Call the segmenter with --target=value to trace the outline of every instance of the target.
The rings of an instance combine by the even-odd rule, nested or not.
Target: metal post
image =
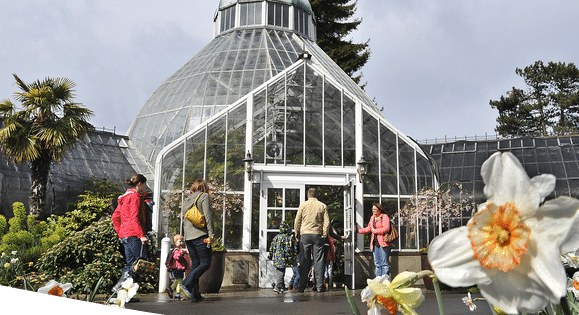
[[[160,269],[159,280],[159,293],[163,293],[167,289],[169,282],[168,272],[167,268],[165,264],[166,263],[166,259],[170,251],[171,245],[171,239],[168,237],[164,237],[161,242],[160,266],[159,271]]]

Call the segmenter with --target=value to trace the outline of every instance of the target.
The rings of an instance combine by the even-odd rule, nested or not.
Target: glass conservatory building
[[[400,132],[386,120],[374,102],[314,43],[315,25],[311,8],[307,0],[279,1],[231,1],[222,1],[215,16],[215,39],[155,91],[133,124],[135,132],[131,137],[144,156],[154,160],[155,176],[154,186],[156,209],[154,224],[161,237],[181,231],[180,205],[192,183],[198,178],[203,178],[213,185],[214,208],[216,215],[215,229],[230,252],[254,259],[259,287],[269,287],[274,276],[272,263],[266,259],[269,243],[278,230],[281,220],[292,226],[300,203],[306,200],[306,189],[316,186],[321,194],[319,199],[328,205],[333,227],[341,234],[352,233],[356,224],[360,226],[366,225],[371,215],[371,202],[381,202],[394,215],[414,193],[424,186],[435,187],[437,183],[431,162],[418,144]],[[354,281],[356,250],[368,251],[369,242],[359,235],[343,243],[344,273],[348,280]],[[401,236],[395,248],[419,248],[424,227],[413,224],[401,226],[395,222]]]

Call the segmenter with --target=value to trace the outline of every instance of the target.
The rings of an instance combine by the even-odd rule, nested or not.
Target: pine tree
[[[490,100],[489,104],[500,112],[495,130],[503,136],[510,135],[525,135],[546,136],[550,134],[570,134],[579,132],[579,69],[572,63],[567,64],[550,62],[546,65],[541,61],[537,61],[533,64],[522,69],[516,68],[515,72],[524,79],[528,89],[519,89],[514,87],[497,101]]]
[[[344,39],[361,24],[362,19],[358,19],[350,20],[356,10],[357,0],[350,4],[351,0],[311,0],[310,3],[316,19],[317,27],[317,44],[359,85],[362,74],[355,75],[366,63],[370,56],[369,39],[364,43],[355,44],[350,40]]]

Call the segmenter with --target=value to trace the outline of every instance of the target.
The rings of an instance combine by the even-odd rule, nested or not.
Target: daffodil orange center
[[[374,298],[376,302],[382,305],[388,310],[390,314],[396,314],[397,312],[397,303],[395,299],[391,297],[385,297],[380,295],[376,295]]]
[[[48,292],[49,295],[62,296],[64,294],[64,290],[59,286],[54,286],[56,287],[51,288]]]
[[[573,287],[575,290],[579,290],[579,282],[578,280],[574,280],[573,283]]]
[[[530,228],[526,226],[514,204],[509,203],[499,206],[493,203],[489,203],[486,208],[478,212],[468,224],[469,236],[474,253],[474,258],[478,260],[484,268],[496,268],[505,272],[511,270],[520,264],[522,257],[526,253],[530,236]]]

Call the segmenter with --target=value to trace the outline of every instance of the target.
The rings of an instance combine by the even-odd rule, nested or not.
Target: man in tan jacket
[[[300,204],[295,220],[294,228],[300,248],[300,277],[299,281],[298,292],[304,292],[308,282],[308,274],[311,266],[312,258],[312,251],[314,256],[316,284],[318,292],[325,292],[324,277],[325,260],[324,253],[324,243],[328,236],[330,225],[329,217],[326,205],[317,199],[318,193],[315,188],[308,189],[308,200]]]

